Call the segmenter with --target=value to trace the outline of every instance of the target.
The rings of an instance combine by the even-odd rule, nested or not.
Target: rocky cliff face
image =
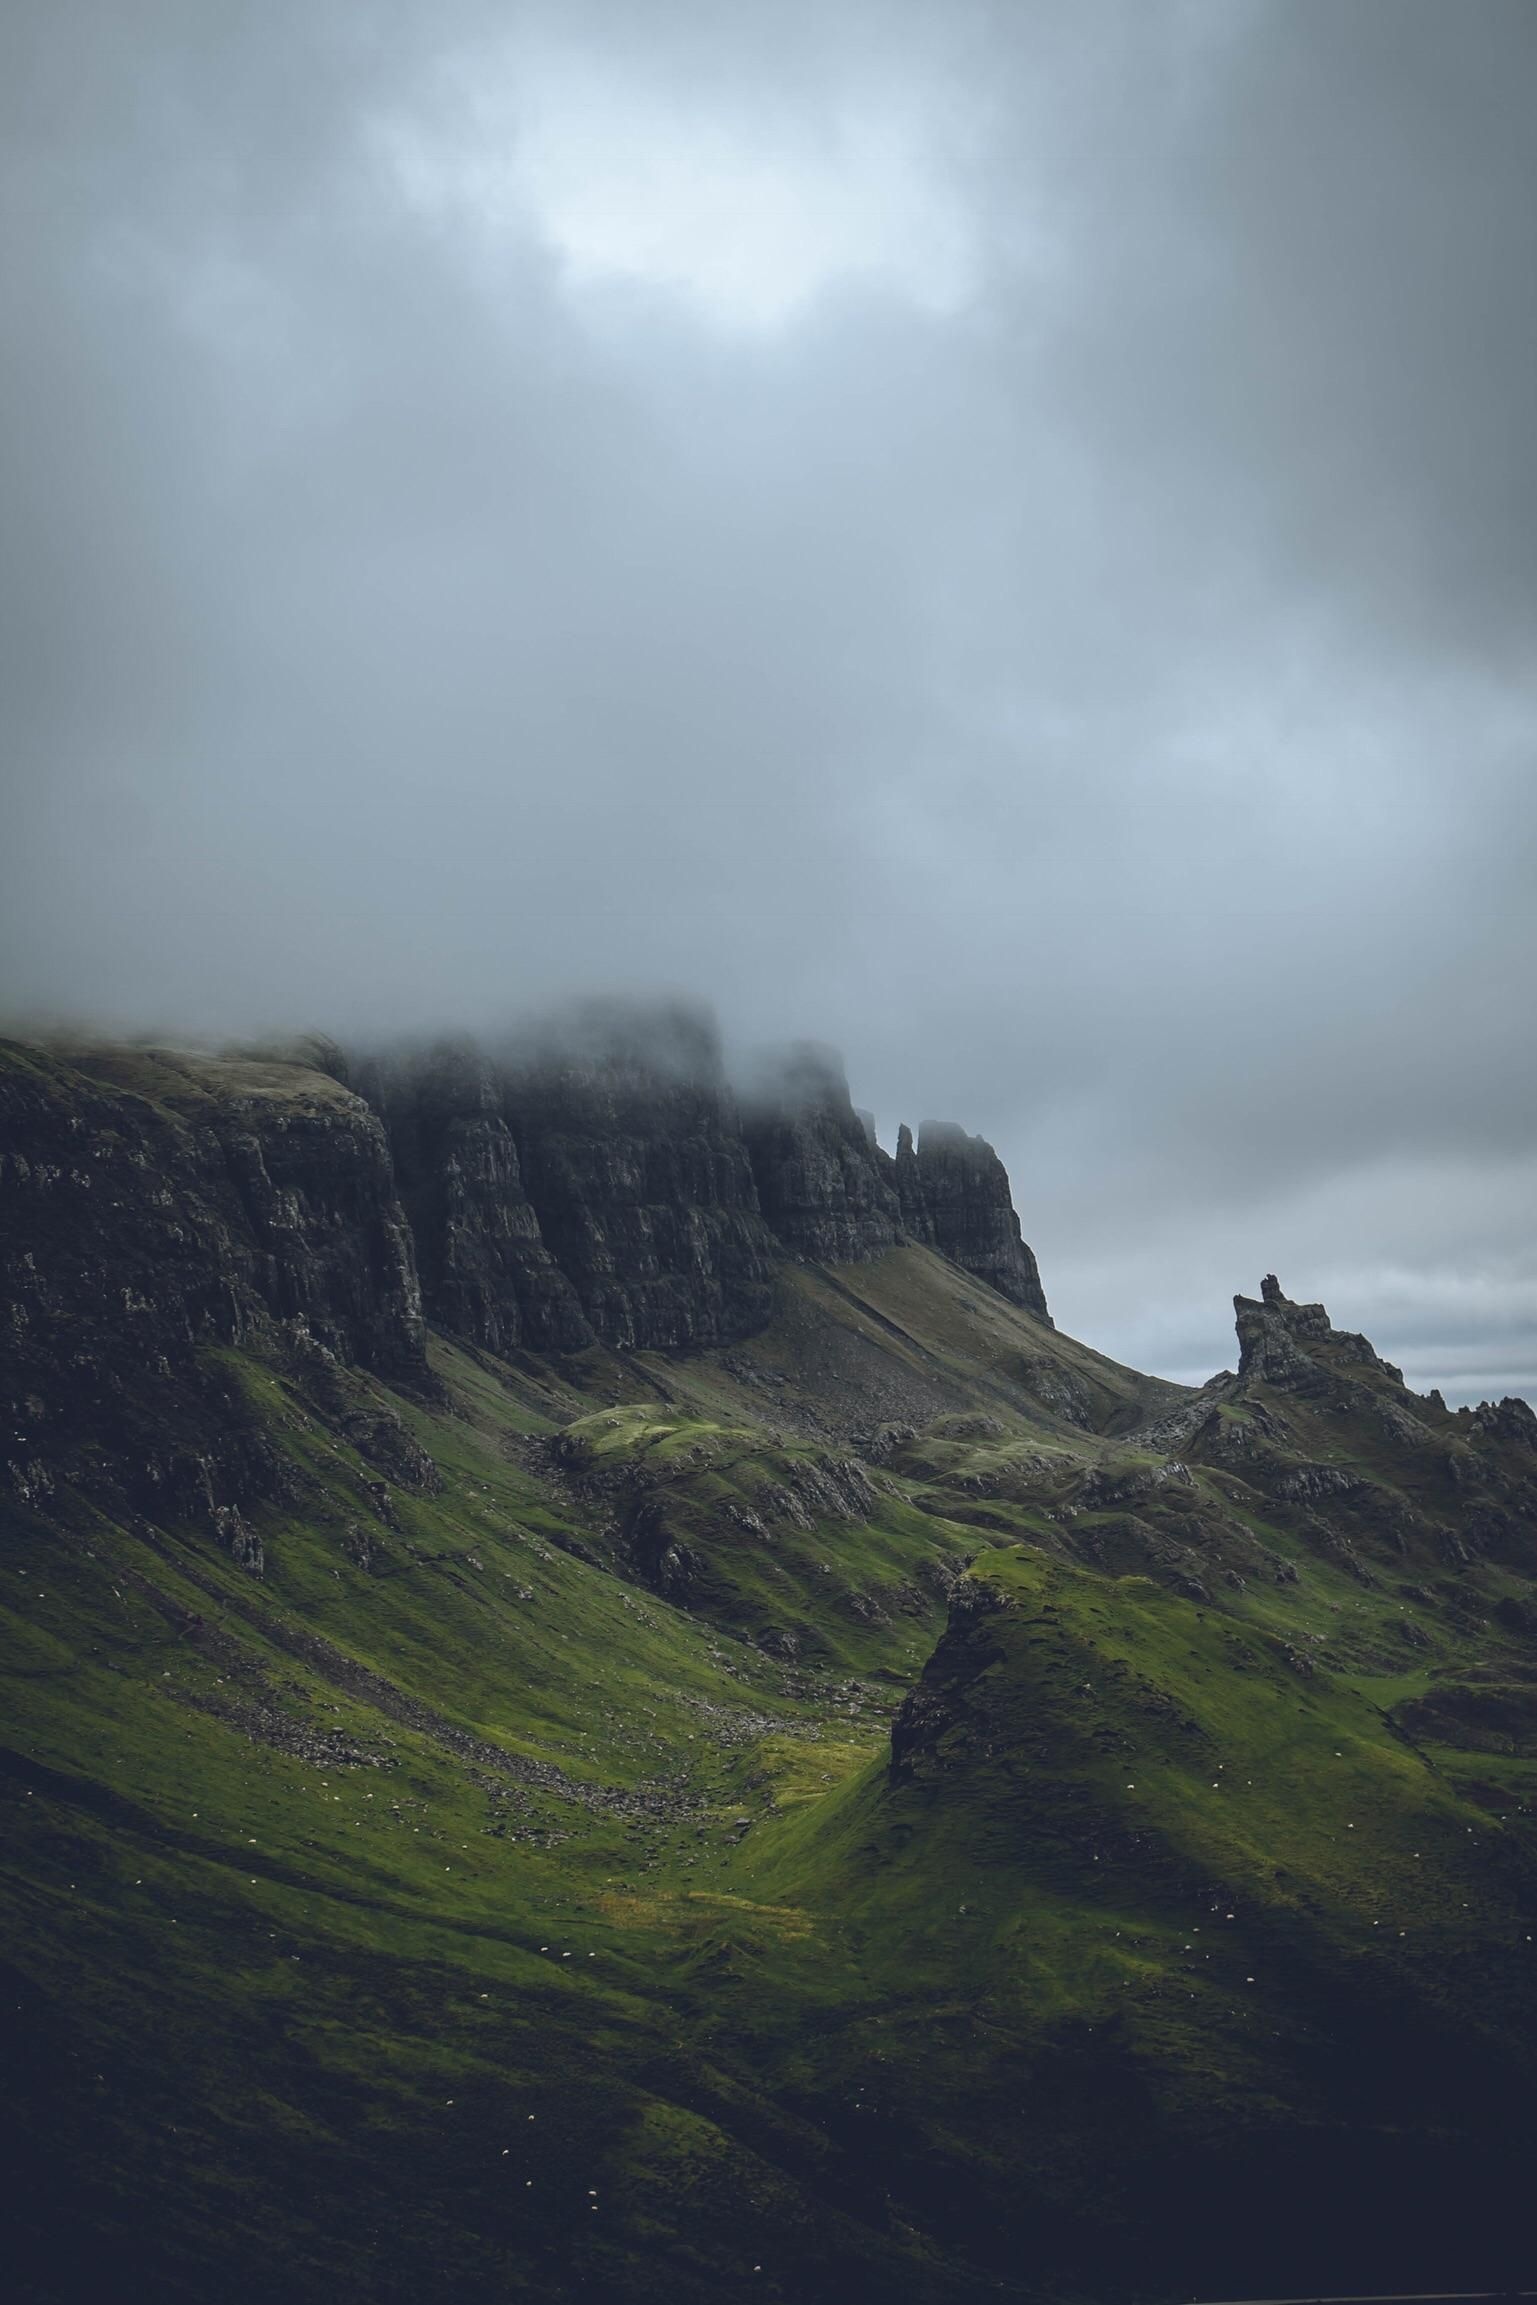
[[[233,1062],[161,1051],[82,1052],[73,1061],[6,1042],[0,1073],[0,1172],[5,1186],[3,1249],[13,1332],[36,1351],[77,1354],[82,1329],[138,1337],[144,1359],[204,1341],[235,1343],[272,1324],[300,1322],[335,1357],[407,1381],[423,1373],[425,1332],[411,1236],[396,1195],[386,1134],[362,1100],[321,1074],[290,1065]]]
[[[762,1216],[748,1150],[712,1030],[687,1013],[663,1010],[640,1018],[628,1013],[591,1015],[561,1037],[487,1053],[462,1042],[361,1063],[355,1075],[386,1121],[405,1203],[416,1228],[427,1309],[442,1326],[496,1351],[570,1352],[599,1341],[614,1349],[699,1349],[750,1333],[768,1318],[770,1277],[782,1248]]]
[[[891,1164],[852,1105],[841,1063],[833,1052],[811,1042],[797,1045],[762,1078],[746,1117],[746,1137],[762,1212],[779,1240],[792,1256],[830,1263],[858,1262],[881,1253],[903,1238],[901,1209]]]
[[[909,1238],[929,1246],[936,1245],[933,1218],[924,1195],[922,1176],[911,1129],[905,1121],[899,1127],[893,1171],[903,1226]]]
[[[507,1083],[474,1044],[455,1040],[414,1056],[375,1059],[357,1068],[358,1085],[383,1118],[392,1150],[401,1198],[413,1231],[426,1307],[439,1325],[496,1353],[576,1351],[595,1340],[576,1288],[552,1256],[524,1183],[518,1143],[507,1116]]]
[[[736,1109],[713,1028],[687,1012],[662,1010],[640,1021],[628,1014],[598,1018],[575,1044],[535,1050],[506,1074],[508,1111],[520,1146],[526,1184],[548,1248],[574,1287],[594,1334],[614,1348],[698,1349],[750,1333],[766,1321],[776,1244],[763,1221]]]
[[[41,1050],[0,1042],[0,1278],[6,1306],[3,1369],[7,1461],[22,1496],[48,1488],[55,1467],[118,1486],[144,1509],[168,1498],[174,1511],[208,1511],[238,1550],[238,1508],[280,1476],[237,1384],[207,1348],[258,1345],[367,1369],[409,1386],[428,1383],[424,1324],[410,1233],[395,1193],[388,1146],[376,1116],[332,1079],[296,1066],[236,1063],[155,1050],[82,1053],[70,1061]]]
[[[105,1350],[137,1336],[143,1364],[300,1325],[335,1359],[410,1383],[425,1379],[425,1318],[497,1354],[705,1348],[750,1336],[770,1318],[773,1271],[786,1259],[860,1263],[908,1240],[931,1246],[1042,1319],[1046,1304],[995,1153],[960,1130],[926,1124],[916,1148],[904,1127],[895,1161],[876,1144],[873,1120],[855,1112],[838,1058],[804,1043],[769,1069],[744,1107],[728,1085],[714,1028],[687,1010],[593,1012],[561,1034],[487,1052],[464,1040],[352,1059],[322,1051],[316,1062],[227,1060],[184,1052],[100,1049],[71,1056],[14,1046],[4,1072],[0,1118],[18,1351],[57,1372],[71,1353],[90,1362],[93,1323]]]
[[[464,1041],[354,1062],[351,1076],[384,1119],[417,1249],[428,1313],[438,1324],[495,1351],[570,1352],[597,1341],[613,1349],[698,1349],[752,1335],[768,1319],[773,1268],[787,1257],[835,1264],[863,1262],[906,1240],[933,1246],[1018,1305],[1048,1319],[1033,1255],[1022,1243],[1002,1163],[980,1137],[926,1123],[917,1149],[904,1126],[895,1160],[877,1145],[872,1116],[855,1112],[839,1058],[817,1044],[800,1044],[764,1069],[741,1105],[728,1085],[715,1030],[690,1010],[606,1010],[580,1018],[560,1035],[487,1054]]]
[[[1234,1296],[1236,1328],[1240,1351],[1239,1378],[1263,1380],[1280,1388],[1315,1394],[1327,1390],[1340,1368],[1355,1364],[1381,1372],[1401,1387],[1402,1373],[1379,1358],[1367,1340],[1358,1334],[1334,1330],[1322,1304],[1297,1304],[1285,1297],[1274,1274],[1262,1279],[1260,1300]]]
[[[1050,1319],[1034,1253],[1022,1240],[1019,1220],[1013,1208],[1007,1172],[990,1144],[952,1124],[926,1121],[920,1131],[916,1153],[907,1170],[916,1183],[923,1234],[943,1254],[1043,1321]]]

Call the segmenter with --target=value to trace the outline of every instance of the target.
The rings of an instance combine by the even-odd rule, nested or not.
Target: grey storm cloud
[[[518,5],[22,0],[0,28],[0,586],[0,985],[9,1007],[185,1030],[476,1028],[590,991],[688,990],[714,1002],[733,1041],[803,1033],[838,1042],[881,1124],[946,1112],[998,1141],[1063,1325],[1146,1366],[1198,1375],[1229,1355],[1225,1299],[1270,1266],[1453,1395],[1537,1387],[1537,1116],[1532,1047],[1537,847],[1537,14],[1525,0],[1119,0]]]

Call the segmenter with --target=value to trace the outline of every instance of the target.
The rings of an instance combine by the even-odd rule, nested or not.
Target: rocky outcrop
[[[1274,1274],[1262,1280],[1260,1301],[1235,1295],[1234,1303],[1240,1355],[1239,1378],[1262,1380],[1279,1389],[1314,1398],[1327,1391],[1355,1368],[1373,1371],[1396,1387],[1403,1387],[1401,1371],[1381,1360],[1367,1340],[1359,1334],[1334,1330],[1322,1304],[1297,1304],[1285,1297]]]
[[[595,1340],[575,1287],[551,1254],[523,1180],[518,1144],[506,1114],[507,1083],[474,1044],[457,1039],[408,1057],[374,1059],[357,1067],[359,1085],[385,1120],[401,1196],[413,1229],[423,1294],[429,1314],[440,1326],[496,1353],[577,1351]]]
[[[752,1333],[768,1320],[776,1244],[761,1214],[751,1163],[713,1025],[685,1009],[637,1014],[621,1010],[588,1014],[583,1029],[517,1060],[505,1075],[506,1110],[518,1141],[525,1184],[548,1249],[571,1283],[595,1335],[614,1348],[700,1349]]]
[[[211,1515],[239,1553],[239,1505],[280,1490],[287,1476],[233,1378],[207,1348],[284,1346],[303,1338],[319,1353],[410,1386],[428,1385],[423,1315],[409,1228],[395,1192],[385,1132],[364,1103],[327,1076],[292,1065],[246,1063],[153,1050],[76,1052],[72,1058],[6,1042],[0,1045],[0,1278],[6,1309],[0,1371],[12,1484],[25,1498],[63,1464],[115,1484],[142,1505]]]
[[[878,1145],[873,1115],[854,1109],[840,1058],[822,1045],[801,1042],[761,1066],[740,1104],[728,1084],[714,1024],[688,1007],[637,1008],[609,1002],[489,1054],[465,1040],[353,1061],[350,1075],[384,1119],[416,1240],[426,1306],[433,1321],[494,1351],[571,1352],[595,1341],[613,1349],[699,1349],[748,1337],[768,1320],[773,1269],[786,1259],[858,1264],[907,1241],[934,1247],[1036,1317],[1049,1320],[1034,1258],[1021,1239],[1002,1162],[984,1141],[942,1124],[926,1124],[918,1147],[904,1125],[895,1160]]]
[[[911,1241],[934,1247],[1014,1303],[1047,1318],[1034,1259],[1021,1240],[1002,1164],[981,1138],[927,1123],[916,1146],[904,1127],[895,1160],[878,1145],[873,1117],[854,1110],[840,1061],[823,1047],[801,1043],[764,1069],[743,1103],[729,1086],[714,1025],[689,1008],[607,1006],[489,1051],[463,1039],[349,1057],[329,1043],[239,1060],[168,1050],[19,1051],[10,1068],[0,1131],[15,1194],[48,1191],[58,1224],[50,1271],[62,1305],[110,1290],[182,1339],[236,1343],[263,1323],[298,1323],[340,1361],[413,1383],[425,1377],[425,1319],[496,1354],[708,1349],[750,1336],[770,1318],[774,1271],[788,1259],[855,1264]]]
[[[916,1153],[906,1165],[906,1174],[917,1183],[914,1221],[938,1250],[1017,1305],[1049,1324],[1050,1317],[1034,1254],[1023,1241],[1006,1170],[990,1144],[950,1123],[925,1122],[920,1130]],[[899,1136],[898,1174],[904,1173],[902,1144]],[[904,1208],[912,1202],[912,1183],[908,1185]]]
[[[779,1244],[763,1219],[747,1146],[713,1027],[687,1010],[634,1011],[607,1006],[491,1055],[463,1041],[360,1063],[356,1077],[385,1120],[418,1242],[427,1309],[437,1323],[495,1351],[571,1352],[598,1341],[616,1349],[700,1349],[750,1334],[766,1322]]]
[[[1035,1256],[1023,1239],[1005,1167],[990,1144],[953,1124],[925,1121],[916,1144],[906,1122],[899,1127],[893,1174],[903,1229],[910,1239],[932,1247],[1049,1326],[1051,1320]]]
[[[595,1341],[614,1349],[698,1349],[747,1337],[768,1319],[773,1269],[785,1259],[858,1264],[906,1241],[934,1247],[1018,1306],[1050,1321],[1033,1254],[1022,1241],[1003,1165],[985,1141],[943,1124],[926,1123],[917,1146],[904,1124],[894,1159],[878,1145],[873,1115],[854,1109],[840,1059],[820,1044],[800,1043],[762,1065],[741,1105],[728,1085],[714,1024],[690,1008],[601,1005],[491,1054],[463,1040],[353,1063],[352,1077],[384,1118],[415,1239],[430,1318],[494,1351],[570,1352]]]
[[[13,1335],[37,1351],[77,1355],[82,1335],[99,1330],[119,1343],[137,1337],[141,1359],[202,1341],[236,1343],[271,1323],[300,1322],[339,1359],[408,1381],[424,1372],[424,1323],[410,1231],[395,1191],[386,1135],[364,1102],[324,1076],[297,1068],[148,1051],[79,1052],[72,1061],[13,1043],[0,1045],[0,1224]]]
[[[1525,1399],[1506,1395],[1498,1402],[1483,1402],[1475,1409],[1462,1412],[1476,1435],[1514,1444],[1523,1449],[1537,1452],[1537,1415]]]
[[[903,1227],[910,1239],[929,1246],[936,1245],[933,1218],[926,1203],[918,1157],[910,1127],[904,1122],[899,1126],[894,1168],[894,1177]]]
[[[987,1685],[1003,1657],[1002,1622],[1010,1610],[1007,1600],[984,1578],[963,1575],[950,1587],[947,1630],[893,1718],[890,1734],[890,1777],[895,1784],[944,1777],[954,1747],[964,1751],[998,1692]]]
[[[840,1059],[820,1044],[802,1042],[764,1071],[745,1115],[746,1139],[763,1216],[790,1255],[827,1263],[853,1263],[880,1254],[903,1238],[901,1205],[890,1163],[853,1107]]]

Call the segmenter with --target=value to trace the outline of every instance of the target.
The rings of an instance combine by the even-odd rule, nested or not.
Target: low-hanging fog
[[[1455,1400],[1537,1388],[1537,1123],[1531,1020],[1537,975],[1537,11],[1525,0],[742,0],[328,0],[19,0],[0,24],[0,581],[0,989],[7,1008],[185,1031],[471,1029],[592,991],[686,990],[713,1002],[733,1043],[801,1033],[838,1043],[889,1144],[899,1118],[955,1117],[999,1144],[1060,1325],[1139,1365],[1186,1377],[1232,1362],[1228,1298],[1270,1268]]]

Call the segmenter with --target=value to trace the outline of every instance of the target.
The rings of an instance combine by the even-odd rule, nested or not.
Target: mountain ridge
[[[23,2294],[386,2300],[516,2294],[567,2300],[1121,2298],[1509,2283],[1526,2268],[1523,2174],[1537,2130],[1537,1419],[1520,1401],[1452,1412],[1271,1277],[1235,1305],[1240,1365],[1194,1390],[1118,1367],[999,1286],[1018,1229],[993,1155],[946,1131],[921,1193],[924,1130],[886,1160],[818,1053],[741,1119],[687,1035],[638,1063],[514,1061],[458,1049],[404,1062],[365,1102],[333,1075],[382,1060],[0,1047],[0,1243],[8,1304],[0,1568],[6,2011],[20,2083],[0,2104],[18,2207]]]

